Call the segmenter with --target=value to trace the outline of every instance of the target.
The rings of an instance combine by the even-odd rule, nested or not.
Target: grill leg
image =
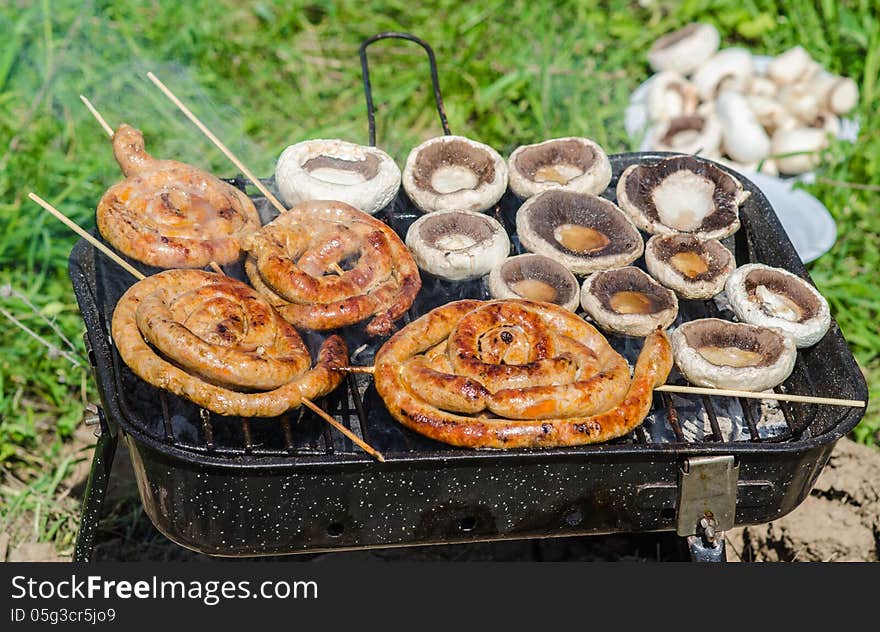
[[[73,558],[73,562],[87,562],[91,560],[94,548],[94,540],[99,521],[117,445],[117,436],[115,432],[111,432],[106,422],[102,409],[98,407],[100,429],[84,494],[81,516],[81,521],[76,540]]]
[[[713,541],[709,541],[702,534],[688,536],[687,539],[688,548],[692,562],[726,562],[726,553],[724,532],[716,532]]]

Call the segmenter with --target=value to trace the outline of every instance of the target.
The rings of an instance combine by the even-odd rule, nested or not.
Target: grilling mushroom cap
[[[484,276],[506,259],[510,251],[510,241],[502,225],[495,219],[483,214],[465,211],[440,211],[419,217],[410,227],[407,233],[405,242],[420,269],[447,280],[470,280]]]
[[[578,281],[571,272],[553,259],[539,254],[524,254],[508,258],[489,273],[489,290],[492,297],[497,299],[520,298],[557,304],[572,312],[576,311],[580,301]]]
[[[662,286],[640,269],[632,266],[597,272],[589,276],[584,282],[581,293],[581,306],[602,329],[625,335],[640,337],[646,336],[659,327],[664,329],[673,323],[678,313],[678,302],[674,292]]]
[[[774,387],[783,382],[792,372],[797,356],[794,340],[777,329],[710,318],[690,321],[681,325],[670,335],[676,364],[679,369],[691,383],[706,387],[755,391],[763,391]]]
[[[713,163],[693,156],[674,156],[657,162],[629,166],[621,176],[616,189],[618,203],[639,228],[653,234],[691,233],[699,237],[720,239],[736,232],[740,226],[739,207],[750,195],[738,180]]]
[[[550,190],[539,194],[526,201],[518,210],[516,220],[517,232],[521,243],[529,251],[550,257],[579,276],[600,270],[630,264],[642,254],[644,245],[641,235],[627,216],[614,204],[608,200],[591,194],[556,190]]]
[[[579,137],[566,137],[548,140],[537,144],[520,146],[511,155],[508,161],[509,181],[510,189],[521,198],[529,198],[543,191],[554,189],[560,189],[583,193],[601,193],[608,185],[612,176],[610,161],[602,148],[591,139]]]
[[[489,146],[462,136],[447,135],[427,140],[413,149],[408,156],[402,175],[403,186],[414,205],[423,212],[446,210],[486,211],[493,207],[505,192],[508,182],[508,171],[506,163],[499,153]]]
[[[340,140],[315,139],[301,142],[287,147],[277,161],[275,173],[276,185],[285,204],[293,206],[301,202],[313,200],[336,200],[341,201],[370,214],[374,214],[388,205],[396,195],[401,183],[401,172],[391,156],[380,149]]]
[[[684,75],[695,69],[713,55],[717,50],[720,44],[720,35],[715,27],[709,24],[693,23],[664,36],[655,41],[648,52],[648,60],[652,69],[656,71],[674,71]]]
[[[654,235],[648,241],[645,247],[645,258],[646,266],[651,275],[663,285],[675,291],[678,296],[689,299],[708,299],[719,293],[736,266],[733,254],[720,241],[713,239],[703,239],[687,234]]]
[[[817,343],[826,333],[830,325],[830,310],[827,301],[810,283],[786,270],[759,264],[746,264],[737,269],[727,280],[725,288],[731,305],[739,320],[756,325],[763,325],[778,328],[791,337],[798,348],[808,347]]]

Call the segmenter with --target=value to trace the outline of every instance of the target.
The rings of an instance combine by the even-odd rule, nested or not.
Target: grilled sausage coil
[[[141,280],[127,290],[114,309],[111,331],[114,343],[123,360],[139,377],[160,388],[168,390],[218,414],[252,417],[274,417],[299,406],[303,398],[318,398],[335,389],[341,381],[341,373],[332,369],[347,365],[348,350],[340,336],[329,336],[321,346],[314,368],[309,352],[296,330],[279,315],[265,299],[244,283],[226,276],[198,270],[168,270]]]
[[[479,301],[465,299],[435,309],[400,330],[384,344],[375,357],[374,385],[391,413],[400,423],[426,436],[456,446],[482,448],[546,447],[580,445],[608,440],[626,434],[641,423],[651,408],[654,387],[665,382],[673,363],[668,337],[660,329],[647,337],[631,378],[628,364],[590,324],[559,306],[522,300]]]
[[[295,206],[244,240],[244,247],[248,252],[245,268],[252,285],[268,298],[284,318],[298,327],[322,331],[350,325],[369,319],[366,330],[369,335],[388,335],[394,323],[411,305],[421,285],[418,269],[411,255],[399,237],[384,223],[345,203],[336,201],[309,201]]]
[[[260,228],[259,216],[251,200],[242,192],[201,169],[172,160],[158,160],[146,152],[142,132],[123,123],[113,136],[114,155],[127,178],[108,189],[100,201],[97,210],[97,225],[102,236],[123,254],[149,265],[162,268],[201,268],[213,261],[224,265],[237,261],[240,255],[240,238]]]

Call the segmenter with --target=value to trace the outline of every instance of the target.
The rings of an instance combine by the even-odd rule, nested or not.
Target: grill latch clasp
[[[681,473],[676,528],[678,536],[702,535],[711,542],[719,532],[725,531],[734,527],[739,466],[732,455],[722,456],[692,457],[685,459]]]

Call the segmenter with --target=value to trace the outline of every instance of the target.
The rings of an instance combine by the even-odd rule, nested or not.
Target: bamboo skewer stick
[[[791,394],[771,393],[710,388],[672,385],[666,384],[655,388],[655,390],[664,392],[690,394],[735,397],[784,401],[855,407],[866,407],[866,401]]]
[[[301,400],[303,405],[311,410],[328,423],[334,427],[369,454],[375,458],[380,462],[385,462],[384,456],[358,437],[356,435],[309,399],[304,397]]]
[[[665,384],[655,388],[656,391],[686,394],[720,396],[783,401],[857,407],[865,407],[867,403],[861,400],[854,400],[790,394],[771,393],[686,386]],[[373,366],[349,366],[333,368],[337,371],[350,373],[373,374],[375,369]]]
[[[47,202],[32,192],[29,192],[28,197],[49,212],[97,249],[138,279],[142,280],[147,277],[125,261],[109,248],[103,244],[98,240]]]
[[[112,139],[114,135],[114,131],[104,118],[84,95],[80,95],[80,98],[85,105],[98,122]]]
[[[189,108],[181,102],[179,98],[152,73],[148,71],[147,76],[165,95],[171,101],[216,145],[226,156],[254,185],[273,205],[281,214],[288,210],[269,190],[226,146],[217,136],[213,134]]]
[[[374,374],[374,366],[346,366],[344,367],[337,367],[332,370],[349,373],[353,373]]]
[[[171,101],[197,126],[256,187],[273,205],[281,214],[288,210],[271,192],[228,148],[217,136],[213,134],[189,108],[162,82],[152,72],[148,72],[147,76],[165,95]],[[334,262],[331,266],[332,271],[341,276],[346,272]]]

